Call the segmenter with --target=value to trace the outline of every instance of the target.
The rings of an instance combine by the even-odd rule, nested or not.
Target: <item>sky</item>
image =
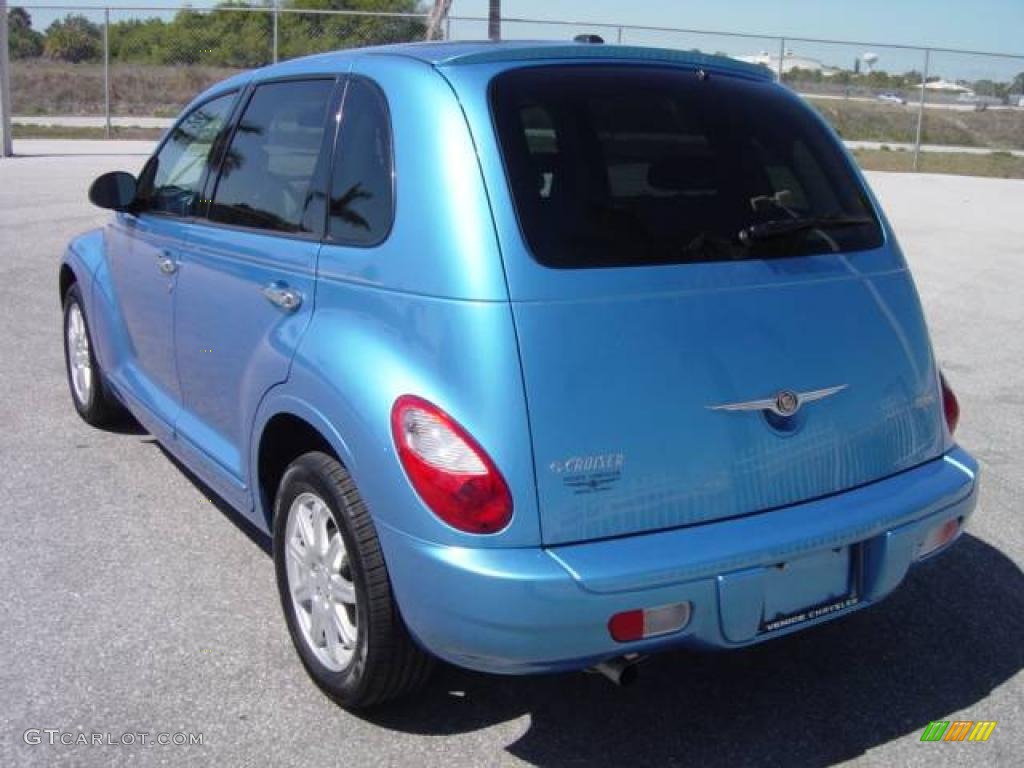
[[[852,68],[854,60],[869,51],[878,55],[878,67],[895,73],[924,68],[921,52],[886,48],[882,44],[925,46],[1024,55],[1024,0],[860,0],[840,2],[824,0],[502,0],[503,17],[583,22],[576,26],[547,26],[506,21],[502,28],[505,37],[567,38],[584,31],[594,31],[614,42],[618,30],[594,27],[599,23],[678,28],[763,35],[758,39],[624,30],[622,42],[704,50],[737,55],[779,50],[779,36],[859,41],[850,45],[830,45],[789,40],[786,47],[798,54],[817,58],[829,65]],[[952,78],[1005,80],[1024,70],[1024,58],[1017,60],[937,53],[932,56],[930,73]],[[452,16],[486,17],[488,0],[453,0]],[[481,22],[454,22],[453,37],[465,39],[486,37],[486,26]],[[181,0],[121,0],[122,5],[140,7],[177,6]],[[41,9],[32,13],[36,28],[44,28],[60,12]],[[72,5],[117,6],[117,0],[68,0]],[[214,5],[215,0],[191,0],[194,7]],[[49,4],[55,0],[25,0],[25,6]],[[125,18],[128,13],[118,12],[112,18]]]
[[[503,15],[513,17],[591,21],[705,30],[865,41],[999,52],[1024,56],[1024,0],[861,0],[838,2],[834,0],[502,0]],[[487,11],[488,0],[453,0],[454,15],[483,16]]]

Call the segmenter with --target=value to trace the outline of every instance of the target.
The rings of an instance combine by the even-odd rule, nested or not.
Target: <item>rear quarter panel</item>
[[[374,248],[324,244],[318,258],[315,312],[295,358],[288,383],[273,390],[260,408],[256,432],[277,411],[286,411],[323,425],[379,524],[428,541],[475,546],[523,546],[539,544],[540,539],[528,421],[516,339],[498,245],[475,148],[458,100],[447,82],[431,66],[405,57],[368,55],[355,61],[352,72],[374,80],[387,95],[393,130],[396,214],[389,238]],[[406,393],[422,396],[445,410],[478,440],[502,472],[513,494],[514,518],[505,531],[484,537],[457,532],[433,516],[412,489],[396,456],[390,430],[390,411],[396,398]]]

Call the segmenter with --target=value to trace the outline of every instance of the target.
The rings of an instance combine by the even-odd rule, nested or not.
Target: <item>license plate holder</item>
[[[765,577],[764,607],[760,633],[773,632],[807,622],[852,607],[860,601],[859,595],[861,554],[859,546],[846,546],[797,558],[768,567]]]

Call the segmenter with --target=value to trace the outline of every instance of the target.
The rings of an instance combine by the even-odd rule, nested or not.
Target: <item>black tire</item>
[[[433,659],[414,643],[404,623],[395,600],[373,521],[350,476],[338,461],[324,453],[312,452],[303,455],[290,464],[279,485],[274,506],[273,550],[279,594],[292,640],[308,674],[329,697],[345,708],[361,709],[412,693],[426,682],[433,667]],[[326,504],[344,543],[349,571],[356,595],[355,613],[356,641],[350,661],[339,670],[333,670],[322,662],[302,632],[290,589],[286,556],[288,521],[295,500],[305,493],[312,493]]]
[[[95,427],[105,427],[119,423],[127,417],[127,411],[110,391],[95,355],[95,347],[78,284],[74,282],[65,294],[63,305],[63,341],[65,365],[69,388],[73,404],[80,417],[89,424]],[[80,397],[73,382],[71,358],[72,350],[69,349],[68,327],[73,307],[80,313],[88,346],[88,355],[91,373],[91,384],[86,397]]]

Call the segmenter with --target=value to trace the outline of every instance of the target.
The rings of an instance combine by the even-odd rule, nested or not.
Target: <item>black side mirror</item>
[[[101,208],[123,211],[129,209],[136,199],[137,183],[135,176],[125,172],[117,171],[104,174],[95,179],[90,188],[88,194],[90,202]]]

